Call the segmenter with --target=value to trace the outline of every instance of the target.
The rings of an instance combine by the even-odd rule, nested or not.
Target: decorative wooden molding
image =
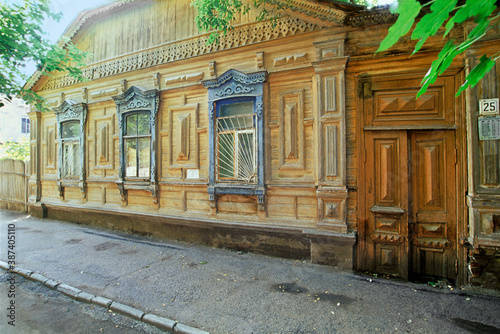
[[[89,102],[88,101],[88,89],[86,88],[82,88],[82,98],[85,103]]]
[[[204,77],[204,72],[199,72],[197,73],[190,74],[186,75],[182,75],[173,77],[166,78],[165,80],[165,84],[167,85],[186,82],[187,83],[196,83],[203,79]]]
[[[153,81],[153,87],[157,89],[160,89],[160,74],[161,73],[157,72],[153,74],[152,83]]]
[[[305,144],[303,119],[304,117],[304,90],[297,90],[280,93],[280,105],[279,124],[284,125],[280,127],[280,169],[305,169]]]
[[[83,69],[83,77],[90,80],[128,72],[165,63],[238,47],[295,35],[306,32],[321,30],[322,27],[314,23],[310,23],[300,19],[291,17],[285,17],[277,21],[275,25],[271,22],[260,22],[255,24],[236,27],[225,36],[221,37],[218,44],[212,45],[207,45],[208,34],[200,37],[170,43],[126,56],[90,65]],[[50,90],[76,84],[77,80],[66,74],[51,77],[40,90]],[[40,79],[35,76],[33,81],[30,80],[30,89]],[[210,76],[216,76],[216,71]]]
[[[168,127],[168,152],[167,165],[169,169],[190,168],[196,169],[199,168],[199,134],[198,130],[199,122],[199,103],[190,104],[175,106],[170,106],[167,111]]]
[[[307,53],[302,53],[302,54],[280,57],[274,59],[274,66],[282,66],[284,65],[296,63],[303,62],[307,61],[308,57]]]
[[[80,103],[70,100],[65,100],[59,107],[54,109],[57,121],[57,131],[59,136],[58,159],[58,173],[57,182],[60,196],[63,197],[64,193],[64,186],[70,186],[79,187],[83,198],[86,198],[86,193],[87,189],[86,184],[86,172],[85,168],[86,154],[85,143],[86,145],[85,125],[87,117],[87,105],[84,103]],[[78,121],[80,126],[79,143],[79,150],[80,168],[79,175],[77,180],[72,180],[64,179],[62,175],[63,161],[63,151],[62,124],[67,121]],[[60,97],[64,97],[63,92]]]
[[[128,84],[126,79],[121,79],[123,80],[120,80],[121,87],[121,91],[122,93],[126,91],[128,87]]]
[[[114,154],[115,141],[113,135],[115,132],[115,115],[113,114],[102,116],[94,117],[94,136],[95,140],[94,145],[94,169],[103,169],[114,170],[114,163],[115,159]]]
[[[114,95],[118,94],[118,88],[113,88],[111,89],[103,90],[96,92],[90,94],[91,98],[93,99],[97,99],[103,97]]]
[[[214,61],[210,61],[209,64],[209,75],[212,77],[216,77],[217,75],[216,66],[216,62]]]
[[[256,55],[256,64],[258,69],[264,69],[264,52],[257,52]]]

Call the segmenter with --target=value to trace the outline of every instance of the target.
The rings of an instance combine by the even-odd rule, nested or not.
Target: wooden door
[[[411,196],[410,221],[410,233],[412,245],[411,250],[411,271],[413,275],[442,277],[454,280],[456,273],[457,246],[456,241],[457,237],[456,230],[456,180],[455,173],[456,156],[454,131],[435,131],[415,132],[410,134],[410,157],[409,164]]]
[[[367,131],[365,135],[366,159],[366,215],[367,219],[365,229],[366,259],[367,270],[385,274],[393,274],[408,279],[408,263],[409,259],[408,238],[408,197],[409,193],[408,172],[408,139],[406,131]]]
[[[456,221],[455,160],[454,131],[365,131],[366,158],[365,173],[366,195],[366,220],[364,240],[366,248],[365,257],[365,269],[379,273],[396,275],[406,279],[415,275],[443,277],[450,279],[455,279],[456,245]]]

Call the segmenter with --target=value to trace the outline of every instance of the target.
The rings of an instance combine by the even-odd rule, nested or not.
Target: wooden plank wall
[[[80,49],[91,52],[93,56],[91,63],[97,62],[114,57],[174,41],[188,38],[201,34],[195,23],[196,10],[189,1],[181,0],[170,0],[166,1],[145,1],[137,3],[133,10],[119,11],[111,15],[104,13],[92,19],[96,21],[87,29],[83,29],[76,36],[74,42]],[[242,24],[249,23],[255,16],[255,10],[253,9],[246,14],[237,14],[233,24]]]
[[[3,209],[27,212],[27,188],[29,172],[29,163],[18,160],[5,159],[0,161],[0,209]]]

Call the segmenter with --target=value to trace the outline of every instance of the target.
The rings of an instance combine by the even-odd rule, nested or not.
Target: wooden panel
[[[372,132],[368,131],[365,135],[366,155],[366,173],[367,191],[365,195],[366,201],[366,215],[367,219],[365,236],[367,247],[367,260],[366,265],[368,270],[375,270],[381,273],[393,274],[408,278],[408,246],[407,242],[408,228],[407,224],[408,210],[408,152],[407,135],[405,131],[394,131]]]
[[[500,188],[500,140],[493,141],[487,140],[489,141],[480,141],[479,143],[480,161],[481,187],[488,188]]]
[[[305,169],[305,160],[304,145],[305,141],[304,134],[304,126],[303,122],[304,118],[304,90],[299,90],[297,91],[291,91],[280,93],[280,108],[279,121],[283,126],[280,127],[280,136],[279,140],[280,146],[280,169]]]
[[[412,210],[412,215],[411,219],[414,223],[414,231],[412,235],[412,270],[415,274],[439,276],[451,279],[455,279],[456,241],[456,219],[455,140],[454,131],[429,131],[427,132],[416,132],[411,135],[410,145],[412,152],[411,166]]]
[[[369,103],[371,111],[365,116],[365,125],[370,126],[397,126],[401,129],[401,121],[405,124],[413,126],[426,125],[453,125],[455,121],[452,110],[454,102],[454,77],[441,77],[436,80],[436,83],[430,86],[425,94],[416,99],[416,95],[420,88],[420,80],[401,80],[396,83],[393,81],[377,81],[365,84],[364,89],[365,93],[370,95],[369,101],[364,101]]]

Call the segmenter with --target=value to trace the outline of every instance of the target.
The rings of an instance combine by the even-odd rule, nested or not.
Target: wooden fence
[[[3,209],[27,212],[27,204],[28,194],[29,162],[25,162],[18,160],[12,160],[9,159],[0,161],[0,209]]]

